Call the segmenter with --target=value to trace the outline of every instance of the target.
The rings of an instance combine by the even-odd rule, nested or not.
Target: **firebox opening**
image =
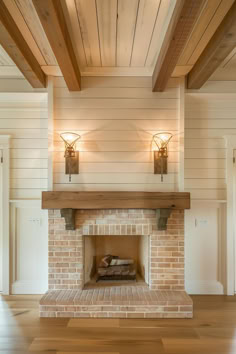
[[[111,285],[114,281],[114,285],[130,282],[134,284],[149,284],[149,236],[139,236],[133,235],[127,236],[84,236],[84,273],[85,287],[92,285],[98,287],[107,284]]]

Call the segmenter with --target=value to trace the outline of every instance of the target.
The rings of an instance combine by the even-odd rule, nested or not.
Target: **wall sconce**
[[[71,175],[74,174],[79,174],[79,151],[75,151],[77,139],[80,139],[80,135],[70,132],[65,132],[60,135],[65,144],[65,151],[64,155],[65,159],[65,174],[69,175],[69,182],[71,182]]]
[[[167,174],[167,169],[168,149],[168,145],[173,135],[170,133],[166,132],[163,132],[156,134],[153,136],[153,140],[157,146],[158,150],[154,150],[154,174],[161,174],[161,182],[163,182],[163,174]]]

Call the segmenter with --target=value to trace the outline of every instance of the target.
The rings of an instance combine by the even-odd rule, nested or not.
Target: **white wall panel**
[[[24,78],[9,78],[11,77],[5,78],[1,77],[0,80],[0,92],[44,92],[47,90],[45,89],[33,89],[29,82]]]
[[[19,179],[30,178],[34,179],[38,178],[47,179],[47,172],[48,172],[46,168],[44,169],[39,169],[35,168],[29,169],[31,168],[26,169],[22,168],[23,169],[13,169],[12,167],[11,172],[11,178],[14,179],[21,178]]]
[[[77,147],[79,151],[86,151],[109,152],[114,151],[112,152],[119,151],[129,152],[136,151],[143,151],[150,152],[150,149],[155,146],[155,143],[151,143],[150,140],[144,141],[122,141],[122,144],[118,144],[118,142],[114,141],[89,141],[84,140],[84,141],[77,141]],[[64,143],[60,138],[60,141],[54,141],[54,151],[64,151]],[[175,142],[174,139],[169,143],[169,152],[175,152],[178,147],[178,142]]]
[[[214,129],[205,128],[199,129],[194,128],[192,129],[186,129],[185,131],[188,138],[188,139],[203,138],[203,139],[208,138],[221,138],[225,135],[235,135],[236,133],[236,129],[231,128],[231,129],[224,128]]]
[[[124,120],[91,120],[83,119],[77,120],[79,119],[67,120],[55,120],[55,130],[62,131],[70,127],[71,130],[77,130],[79,124],[79,128],[83,131],[89,130],[118,131],[126,131],[139,130],[148,131],[153,130],[153,131],[157,130],[162,131],[177,130],[178,128],[176,119],[169,120],[157,119],[155,120],[128,120],[130,119]]]
[[[108,173],[112,171],[114,173],[131,173],[135,174],[140,173],[146,173],[153,174],[153,163],[143,162],[145,163],[139,162],[126,163],[122,162],[120,163],[110,162],[100,163],[94,162],[90,163],[84,162],[86,163],[80,163],[80,173]],[[64,162],[59,162],[54,164],[54,173],[64,173],[65,169],[65,165]],[[168,167],[169,173],[178,173],[178,163],[169,163]]]
[[[225,168],[225,159],[219,159],[215,158],[207,159],[208,158],[202,159],[203,158],[196,159],[198,158],[193,159],[189,158],[190,159],[185,159],[185,169],[189,169],[187,168],[193,169],[193,168],[197,170],[198,169],[202,170],[203,169],[220,169]]]
[[[144,142],[146,145],[147,140],[151,146],[153,134],[157,133],[157,130],[148,131],[136,130],[131,130],[127,131],[123,130],[112,131],[102,130],[101,131],[91,130],[92,131],[87,130],[85,131],[77,129],[73,131],[80,134],[82,138],[78,144],[80,144],[86,141],[94,142],[101,141],[115,141],[119,143],[118,148],[124,142],[137,141],[141,143]],[[64,131],[55,131],[55,141],[59,141],[60,137],[60,133]],[[174,130],[169,131],[173,134],[178,134],[178,131]],[[68,123],[67,128],[70,129],[70,125]],[[79,125],[79,120],[78,123]]]
[[[191,196],[191,200],[214,200],[221,200],[225,201],[227,193],[226,194],[226,189],[214,189],[202,188],[204,189],[196,188],[197,189],[191,188],[185,188],[186,193],[187,192],[190,192]]]
[[[7,83],[6,88],[7,93],[2,91],[6,81],[1,79],[0,82],[0,134],[8,134],[11,136],[10,153],[10,198],[13,199],[41,198],[41,190],[47,188],[47,162],[48,158],[47,139],[47,126],[48,122],[47,117],[47,93],[35,92],[29,89],[25,81],[20,79],[10,80],[11,86]],[[13,91],[15,84],[17,93]]]
[[[90,184],[85,182],[81,184],[75,183],[76,184],[70,183],[66,183],[54,184],[55,190],[60,191],[100,191],[98,190],[105,191],[121,191],[119,190],[126,191],[138,191],[151,192],[156,191],[169,192],[173,191],[173,192],[177,191],[177,185],[172,183],[159,183],[153,184],[141,183],[143,184],[133,182],[132,184],[123,183],[98,183]]]
[[[204,92],[204,88],[198,91],[186,91],[185,100],[186,103],[185,108],[185,184],[186,190],[190,191],[192,198],[201,199],[226,199],[225,167],[226,159],[226,151],[224,135],[232,134],[236,134],[236,94],[230,93],[220,93],[216,89],[209,93],[210,87],[213,88],[212,83],[207,90],[209,92]],[[219,88],[222,90],[222,83]]]
[[[134,87],[131,91],[128,87],[123,87],[121,91],[119,87],[111,88],[112,87],[100,88],[89,88],[74,92],[69,91],[67,87],[55,87],[55,93],[56,97],[61,98],[120,98],[138,98],[142,97],[142,99],[159,98],[159,99],[163,98],[170,99],[175,99],[179,97],[178,87],[169,87],[163,92],[152,92],[149,87],[144,88],[142,87]]]
[[[87,99],[81,98],[83,99],[73,98],[64,98],[60,97],[60,99],[55,101],[55,108],[58,109],[62,108],[63,109],[71,109],[75,108],[88,109],[92,108],[99,109],[109,108],[114,109],[123,109],[121,108],[130,109],[134,109],[132,108],[141,109],[159,108],[161,109],[165,108],[170,109],[177,109],[178,99],[163,99],[165,98],[157,99],[142,99],[142,97],[133,99],[133,98],[128,99],[124,96],[123,100],[119,98],[115,99],[111,98],[106,99],[102,98],[96,99]]]
[[[113,151],[105,152],[84,151],[80,153],[80,161],[85,163],[86,162],[111,162],[109,163],[118,162],[122,163],[135,162],[153,162],[153,151],[145,152],[141,151],[129,152],[118,151],[114,152]],[[178,152],[169,152],[169,156],[168,159],[169,163],[178,162]],[[64,157],[64,152],[54,152],[54,161],[55,163],[63,161]]]
[[[203,139],[187,139],[186,137],[185,142],[185,147],[189,149],[193,148],[198,149],[199,149],[199,146],[201,146],[201,148],[214,149],[224,149],[225,147],[225,140],[222,138],[216,139],[218,138],[213,139],[209,138]]]
[[[47,149],[48,147],[48,139],[42,139],[44,138],[38,139],[28,139],[15,138],[11,139],[11,147],[14,149],[24,149],[28,148],[39,149]]]
[[[48,163],[47,159],[33,159],[29,158],[29,159],[18,158],[16,159],[11,159],[11,168],[14,169],[26,169],[24,170],[33,169],[45,169],[47,170]]]
[[[115,109],[117,108],[112,109],[100,108],[99,110],[91,107],[90,109],[79,109],[75,108],[67,109],[54,109],[56,120],[64,119],[99,119],[97,120],[104,119],[102,120],[111,119],[115,119],[124,120],[128,119],[136,120],[143,119],[154,120],[158,118],[161,119],[176,119],[176,111],[172,109],[158,109],[154,108],[150,109],[140,109],[132,108],[134,109],[125,108]]]
[[[185,278],[186,291],[191,294],[224,294],[225,278],[225,249],[226,241],[225,236],[224,213],[224,203],[195,201],[191,203],[191,209],[185,211],[185,262],[186,266],[185,270],[186,280]]]
[[[226,155],[225,149],[214,149],[210,148],[206,149],[198,148],[193,149],[189,148],[186,148],[185,158],[196,159],[202,158],[200,159],[225,159],[225,155]]]
[[[10,233],[11,253],[11,280],[12,278],[11,291],[12,294],[42,294],[46,292],[48,288],[48,267],[47,263],[48,255],[48,212],[41,210],[40,201],[26,201],[17,202],[11,203],[11,217],[10,221],[11,229]]]
[[[213,109],[207,109],[198,107],[196,111],[196,109],[191,109],[191,106],[186,106],[186,119],[198,119],[196,118],[203,119],[223,119],[221,118],[228,119],[232,119],[236,117],[236,112],[233,110],[226,110],[222,108],[222,104],[221,107],[220,107]]]
[[[108,77],[98,78],[87,77],[82,79],[83,90],[79,92],[69,92],[62,78],[54,78],[54,126],[55,130],[54,139],[54,190],[128,190],[165,191],[177,190],[178,184],[177,176],[179,159],[178,154],[178,143],[179,137],[178,128],[179,84],[176,79],[170,81],[164,93],[153,93],[151,89],[151,79],[130,77],[128,81],[126,77]],[[164,183],[160,182],[160,176],[153,174],[153,152],[152,137],[156,132],[169,130],[175,135],[170,145],[169,154],[169,174],[164,177]],[[81,140],[77,143],[77,147],[80,152],[80,174],[72,177],[72,184],[64,173],[64,147],[59,135],[63,131],[74,131],[81,135]]]
[[[118,87],[127,88],[148,88],[152,87],[152,78],[147,76],[133,76],[131,81],[129,77],[122,76],[124,77],[117,76],[113,77],[112,76],[108,77],[96,76],[87,76],[81,78],[82,86],[84,89],[89,88],[120,88]],[[66,83],[62,77],[54,77],[53,79],[55,88],[61,87],[66,89]],[[177,88],[179,85],[179,78],[171,78],[168,84],[168,88]]]
[[[88,184],[94,184],[98,183],[99,184],[104,183],[102,184],[110,183],[111,180],[115,184],[121,183],[126,184],[133,183],[134,175],[133,173],[117,173],[108,172],[104,173],[85,173],[77,175],[72,175],[72,183],[84,184],[85,182]],[[140,184],[150,184],[161,183],[161,175],[156,175],[149,173],[137,173],[135,177],[135,183]],[[68,176],[63,173],[54,173],[54,183],[68,183]],[[165,183],[172,184],[176,184],[177,174],[171,173],[167,174],[169,175],[164,176]]]
[[[230,129],[228,128],[236,129],[236,120],[235,118],[227,119],[222,118],[222,119],[219,118],[215,119],[209,119],[203,118],[205,119],[201,119],[197,118],[199,119],[190,119],[186,120],[186,129],[223,129]]]
[[[185,177],[186,179],[190,178],[193,179],[197,179],[195,178],[201,179],[206,178],[204,179],[210,178],[208,179],[217,178],[217,179],[220,178],[225,179],[225,175],[226,175],[225,169],[217,169],[211,168],[213,169],[208,168],[204,169],[194,169],[188,168],[190,169],[185,169]]]

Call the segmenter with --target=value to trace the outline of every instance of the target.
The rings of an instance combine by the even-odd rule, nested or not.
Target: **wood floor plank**
[[[78,354],[97,354],[97,352],[93,352],[95,351],[91,352],[75,352]],[[98,354],[119,354],[121,353],[115,352],[101,352]],[[59,351],[61,352],[57,352],[57,354],[70,354],[73,352],[69,351],[71,352],[66,351],[68,352],[63,352]]]
[[[76,353],[81,354],[208,354],[236,354],[236,297],[218,296],[192,296],[194,304],[194,319],[88,319],[48,318],[39,318],[38,306],[40,297],[22,296],[0,297],[0,354],[25,354],[29,353],[62,354]]]
[[[210,354],[220,354],[225,353],[232,354],[236,353],[236,341],[229,340],[219,339],[218,340],[214,338],[215,339],[203,339],[205,340],[188,339],[184,340],[180,339],[163,339],[163,344],[165,349],[165,353],[172,354],[201,354],[205,353]]]
[[[81,318],[83,319],[70,319],[68,323],[68,327],[119,327],[119,319],[85,319]]]
[[[24,351],[18,350],[0,350],[0,354],[39,354],[39,351],[32,351],[22,350]],[[57,352],[55,351],[44,351],[40,353],[47,354],[57,354]],[[88,354],[90,353],[85,353]]]
[[[35,350],[41,351],[45,350],[64,351],[66,350],[80,352],[86,351],[84,352],[94,351],[95,347],[97,352],[108,352],[112,350],[116,350],[119,354],[123,352],[140,354],[148,353],[152,354],[157,353],[164,354],[164,350],[163,345],[161,340],[154,340],[150,341],[126,340],[122,341],[118,339],[109,341],[105,339],[97,340],[88,340],[68,339],[70,340],[61,339],[61,340],[53,338],[36,338],[32,343],[29,348],[29,350]],[[104,338],[106,335],[104,331]]]
[[[205,327],[207,328],[196,328],[195,330],[197,334],[198,334],[200,339],[215,339],[213,338],[220,339],[227,339],[231,340],[231,339],[236,337],[236,329],[234,328],[211,328]]]

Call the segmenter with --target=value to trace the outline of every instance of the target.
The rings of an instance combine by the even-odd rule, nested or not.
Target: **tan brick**
[[[173,263],[172,266],[172,268],[184,268],[184,264],[180,263]]]
[[[45,311],[40,311],[40,317],[46,317],[44,318],[52,317],[56,317],[56,312],[51,312],[47,311],[43,312]]]
[[[108,316],[106,317],[115,318],[126,318],[127,316],[126,312],[108,312]]]
[[[61,317],[72,318],[74,317],[74,312],[70,311],[67,311],[63,312],[57,312],[56,315],[57,313],[57,317]]]
[[[130,312],[127,313],[127,318],[144,318],[144,313]]]
[[[163,310],[167,312],[177,312],[178,310],[178,306],[167,306],[166,308],[165,306]]]
[[[188,311],[192,311],[193,307],[194,306],[190,305],[188,306],[181,306],[179,307],[179,311],[188,312]]]

